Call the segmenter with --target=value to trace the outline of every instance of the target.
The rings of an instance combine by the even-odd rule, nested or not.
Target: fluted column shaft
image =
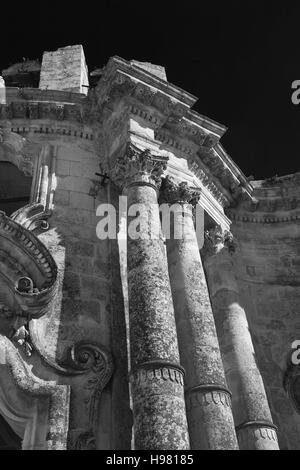
[[[130,162],[130,170],[126,174],[126,192],[128,199],[128,228],[130,233],[130,225],[135,218],[132,211],[133,204],[139,204],[140,236],[135,240],[128,234],[127,241],[130,343],[131,357],[131,376],[135,445],[136,449],[189,449],[189,441],[184,397],[183,370],[180,365],[174,313],[165,249],[159,230],[160,225],[157,189],[159,170],[162,166],[161,162],[153,161],[149,152],[141,153],[131,149],[127,156]],[[158,237],[153,240],[153,229],[157,231]]]
[[[205,265],[221,351],[226,372],[226,378],[233,395],[233,409],[240,449],[249,450],[278,450],[276,428],[273,423],[271,414],[262,378],[256,362],[254,349],[245,310],[242,306],[233,268],[232,255],[235,249],[231,234],[222,232],[215,229],[207,234],[206,244],[212,245],[204,250]],[[212,256],[207,255],[209,251]]]
[[[172,206],[171,228],[170,237],[166,237],[170,279],[174,304],[181,362],[185,368],[186,374],[185,378],[187,415],[192,449],[224,449],[229,450],[238,448],[231,407],[231,395],[227,387],[206,281],[199,252],[198,244],[193,221],[192,205],[188,203],[197,201],[197,196],[184,183],[177,185],[168,178],[163,181],[161,191],[161,201],[168,201]]]

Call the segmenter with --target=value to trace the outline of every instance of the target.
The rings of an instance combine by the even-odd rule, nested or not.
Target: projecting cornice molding
[[[25,101],[14,101],[0,105],[0,120],[25,119],[33,120],[42,119],[51,119],[59,121],[68,120],[68,121],[83,122],[84,119],[83,114],[82,107],[79,105],[71,103],[45,102]]]
[[[231,220],[246,222],[271,224],[269,223],[292,222],[300,220],[300,172],[295,174],[279,177],[274,177],[259,181],[252,181],[251,184],[253,188],[253,198],[249,201],[242,201],[235,207],[231,207],[226,211]]]
[[[105,116],[109,116],[122,99],[130,115],[138,116],[144,120],[150,128],[154,130],[154,139],[168,148],[176,155],[178,152],[185,155],[190,164],[194,161],[199,168],[200,179],[224,208],[243,198],[251,200],[252,188],[246,178],[220,145],[219,140],[226,131],[226,127],[205,117],[189,108],[196,102],[196,98],[177,87],[145,71],[118,57],[112,57],[109,62],[96,88],[94,98]]]
[[[0,122],[3,128],[19,134],[29,133],[28,132],[48,134],[57,134],[93,140],[93,131],[88,125],[96,120],[98,115],[92,112],[91,100],[84,96],[74,93],[51,90],[5,88],[6,94],[5,103],[0,104]]]

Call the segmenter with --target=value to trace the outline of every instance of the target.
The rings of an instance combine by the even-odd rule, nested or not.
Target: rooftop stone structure
[[[293,359],[292,343],[300,338],[299,308],[300,300],[300,173],[251,182],[229,156],[221,143],[226,127],[192,110],[197,98],[168,81],[163,66],[111,56],[106,66],[89,76],[82,45],[75,45],[44,53],[41,63],[26,60],[3,71],[0,81],[0,448],[64,450],[109,449],[194,450],[198,449],[255,450],[300,449],[300,369]],[[131,205],[142,204],[150,216],[142,215],[141,238],[120,237],[100,239],[95,231],[101,218],[96,212],[99,204],[113,204],[121,228],[125,217],[118,199],[122,195],[127,197],[129,223]],[[159,203],[178,205],[171,220],[171,236],[166,238],[160,226]],[[195,208],[204,210],[204,245],[199,245],[193,218]],[[174,230],[184,224],[184,237],[176,239]],[[151,227],[158,227],[158,237],[152,240],[148,235]]]

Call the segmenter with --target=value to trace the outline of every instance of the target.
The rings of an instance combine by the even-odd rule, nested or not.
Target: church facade
[[[220,144],[226,127],[192,110],[197,97],[168,82],[164,67],[113,56],[106,66],[89,74],[81,45],[45,52],[41,63],[26,61],[3,70],[0,82],[0,449],[22,450],[99,450],[103,449],[254,450],[300,449],[300,368],[296,349],[300,344],[300,173],[258,181],[246,177]],[[124,225],[136,220],[131,208],[139,204],[139,237],[126,236]],[[168,237],[161,226],[160,205],[172,209]],[[107,219],[106,236],[100,233],[99,221]],[[200,210],[200,226],[195,225],[195,213]],[[157,230],[157,237],[148,236],[154,226]],[[126,201],[126,211],[119,201]]]

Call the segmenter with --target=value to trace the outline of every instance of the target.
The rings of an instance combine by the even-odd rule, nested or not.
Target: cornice
[[[226,215],[233,221],[240,222],[259,223],[268,224],[276,223],[295,222],[300,219],[300,211],[295,211],[282,213],[278,214],[271,213],[265,214],[267,213],[259,213],[251,214],[244,212],[236,212],[230,209],[226,211]]]
[[[38,134],[55,135],[64,137],[72,137],[77,139],[81,139],[93,141],[95,138],[93,131],[85,129],[79,129],[75,127],[69,125],[65,122],[60,124],[56,122],[49,124],[49,122],[44,122],[28,123],[28,121],[22,123],[18,121],[15,126],[5,127],[4,129],[17,134],[22,135],[33,133],[34,134]]]
[[[142,69],[126,60],[117,56],[112,56],[109,60],[102,77],[98,84],[98,88],[101,89],[103,83],[107,80],[111,81],[111,78],[120,76],[121,74],[129,76],[139,82],[142,82],[154,88],[160,89],[161,92],[190,107],[194,105],[198,98],[182,89],[152,74],[144,69]]]
[[[274,177],[264,180],[250,182],[253,188],[253,196],[251,201],[242,201],[235,207],[231,207],[227,210],[227,214],[232,220],[245,222],[271,224],[270,223],[294,222],[300,219],[300,173],[279,177]]]
[[[150,84],[138,80],[143,78],[131,73],[131,64],[126,70],[108,65],[107,69],[99,82],[96,92],[96,97],[99,106],[107,107],[113,112],[114,107],[113,103],[119,103],[122,98],[130,114],[137,115],[149,123],[149,127],[154,129],[155,139],[169,146],[195,160],[200,159],[203,166],[204,173],[201,178],[206,180],[205,173],[209,177],[205,182],[224,207],[241,197],[243,191],[243,197],[251,199],[251,187],[244,176],[219,144],[219,140],[227,128],[193,111],[183,102],[176,99],[169,93],[164,93],[162,88],[154,88],[154,83]],[[173,87],[166,82],[155,78],[155,87],[163,83],[163,87],[170,85],[168,89]]]
[[[0,120],[25,119],[31,120],[44,119],[51,119],[57,121],[73,121],[82,123],[84,120],[83,107],[76,103],[68,103],[45,101],[36,101],[14,100],[15,101],[10,101],[5,104],[0,104]]]
[[[38,88],[27,88],[9,87],[5,87],[5,94],[6,102],[9,103],[15,101],[23,101],[21,100],[37,102],[43,101],[46,102],[51,102],[75,104],[84,104],[87,100],[86,95],[77,93],[63,91],[57,90],[46,90]]]

